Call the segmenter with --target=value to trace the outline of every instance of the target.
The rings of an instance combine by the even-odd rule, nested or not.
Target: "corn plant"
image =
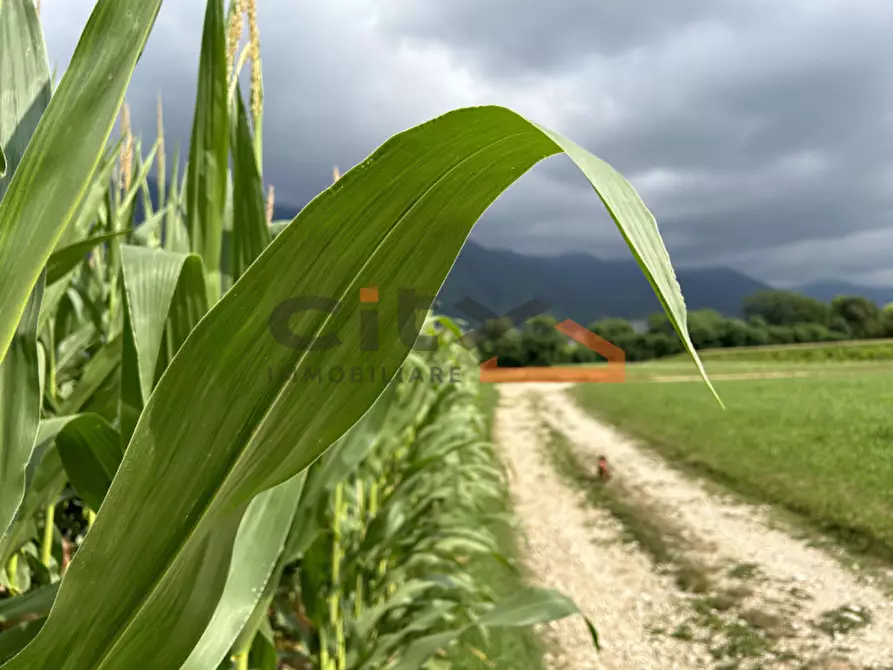
[[[269,662],[268,627],[289,628],[278,615],[267,622],[267,605],[282,615],[297,602],[313,629],[289,632],[293,652],[320,668],[421,666],[468,627],[526,624],[572,614],[576,608],[558,593],[532,591],[494,605],[483,586],[464,578],[460,562],[492,548],[491,539],[473,529],[475,502],[499,485],[481,442],[465,386],[390,384],[408,356],[410,371],[434,364],[411,349],[425,313],[476,220],[498,195],[540,160],[563,151],[590,180],[697,363],[685,326],[685,305],[653,218],[628,182],[613,169],[567,139],[501,107],[460,109],[396,135],[334,183],[287,225],[274,225],[262,169],[263,92],[255,2],[235,0],[226,14],[221,0],[207,0],[192,137],[182,178],[176,156],[169,178],[162,131],[147,153],[130,129],[123,97],[162,0],[98,0],[59,86],[52,87],[38,14],[32,0],[0,0],[0,286],[0,588],[1,668],[217,668],[232,653],[238,667]],[[375,347],[364,334],[360,288],[378,290]],[[310,373],[357,368],[383,371],[350,384],[327,374],[308,385]],[[301,296],[326,296],[332,309],[287,310]],[[397,309],[399,293],[417,296],[415,314]],[[243,102],[239,72],[250,64],[249,104]],[[159,189],[153,199],[146,180],[154,166]],[[119,112],[123,137],[108,144]],[[436,356],[462,358],[453,343]],[[241,48],[245,18],[250,40]]]
[[[429,322],[425,330],[442,341],[436,352],[411,355],[379,414],[380,429],[355,431],[309,470],[305,491],[316,507],[309,516],[318,522],[308,527],[302,515],[302,533],[291,546],[294,562],[289,563],[272,599],[273,613],[264,639],[276,639],[293,667],[346,668],[416,667],[474,626],[521,626],[531,621],[519,614],[525,606],[535,609],[537,619],[574,611],[572,603],[558,594],[533,589],[516,594],[512,601],[497,603],[487,584],[478,583],[466,572],[469,562],[499,555],[496,540],[487,529],[486,503],[503,495],[504,480],[484,435],[484,421],[477,406],[476,357],[458,345],[456,327],[444,319]],[[449,667],[434,657],[428,667]],[[444,371],[461,372],[461,376],[451,381]]]

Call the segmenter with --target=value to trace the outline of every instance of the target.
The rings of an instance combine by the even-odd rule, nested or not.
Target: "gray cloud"
[[[319,3],[260,0],[266,85],[265,170],[280,199],[300,206],[328,183],[333,163],[345,168],[360,161],[391,134],[457,106],[487,103],[505,104],[560,131],[612,163],[632,181],[656,215],[674,260],[681,265],[729,265],[767,280],[788,283],[826,277],[881,283],[893,283],[889,261],[893,247],[893,87],[887,64],[893,60],[893,6],[886,0],[639,0],[600,4],[589,0],[450,2],[347,0]],[[474,234],[483,243],[533,253],[587,251],[607,258],[625,254],[623,244],[588,185],[567,161],[556,157],[537,167],[491,207]],[[167,1],[129,93],[137,124],[147,137],[153,135],[155,95],[164,94],[167,130],[185,146],[190,125],[204,1]],[[86,0],[43,0],[50,54],[63,68],[92,4]]]
[[[599,3],[588,0],[564,0],[546,3],[520,3],[513,0],[492,0],[485,5],[475,0],[458,0],[436,3],[420,3],[413,0],[397,0],[384,7],[383,25],[395,35],[415,40],[438,40],[458,51],[473,53],[474,65],[490,70],[497,77],[513,76],[521,71],[561,72],[594,55],[610,56],[645,43],[655,43],[667,38],[681,22],[717,20],[723,15],[715,10],[719,4],[710,0],[677,0],[673,3],[647,0],[618,3]]]

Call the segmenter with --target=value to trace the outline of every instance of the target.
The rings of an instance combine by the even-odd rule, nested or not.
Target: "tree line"
[[[688,326],[694,346],[699,349],[829,342],[856,339],[893,338],[893,302],[882,309],[871,300],[858,296],[840,296],[827,303],[790,291],[765,289],[743,300],[743,318],[727,317],[712,309],[695,310],[688,314]],[[475,333],[475,342],[484,361],[496,355],[502,366],[544,366],[556,364],[593,362],[600,359],[597,354],[569,339],[555,328],[557,321],[553,316],[540,315],[517,327],[507,318],[488,321]],[[637,324],[621,318],[606,318],[588,325],[589,330],[623,349],[628,361],[640,361],[682,353],[682,347],[667,316],[661,312],[652,314],[645,324]]]

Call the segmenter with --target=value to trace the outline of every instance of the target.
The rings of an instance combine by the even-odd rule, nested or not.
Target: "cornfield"
[[[498,195],[541,159],[564,151],[588,178],[653,286],[689,351],[684,303],[654,220],[629,183],[607,165],[568,140],[501,107],[457,110],[395,136],[318,196],[291,222],[272,221],[273,191],[263,176],[263,88],[256,0],[207,0],[194,120],[187,160],[167,156],[160,102],[157,137],[150,147],[133,133],[125,92],[162,0],[98,0],[59,85],[53,86],[37,8],[32,0],[0,0],[0,446],[0,669],[21,669],[384,668],[449,667],[443,653],[467,631],[524,626],[575,614],[575,605],[560,593],[530,588],[501,600],[469,574],[468,563],[499,554],[483,511],[505,486],[476,405],[476,356],[463,347],[458,326],[427,311],[475,221]],[[362,295],[374,287],[374,310]],[[109,143],[117,119],[121,137]]]

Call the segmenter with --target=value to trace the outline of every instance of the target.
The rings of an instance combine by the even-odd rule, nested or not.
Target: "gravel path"
[[[550,668],[566,670],[597,668],[649,669],[690,668],[850,668],[886,670],[893,667],[893,608],[883,593],[868,577],[857,576],[821,550],[775,527],[765,508],[747,505],[713,492],[669,467],[665,462],[577,407],[560,385],[523,384],[502,385],[495,426],[496,441],[509,466],[513,501],[525,532],[527,565],[538,582],[570,594],[599,630],[604,651],[595,655],[581,621],[567,620],[550,626],[557,657],[547,658]],[[550,428],[563,434],[581,463],[593,465],[601,453],[613,464],[617,489],[645,509],[660,510],[673,534],[681,558],[703,567],[711,586],[709,593],[683,593],[664,569],[656,568],[637,545],[622,541],[622,527],[609,513],[587,505],[582,494],[554,470],[542,447]]]

